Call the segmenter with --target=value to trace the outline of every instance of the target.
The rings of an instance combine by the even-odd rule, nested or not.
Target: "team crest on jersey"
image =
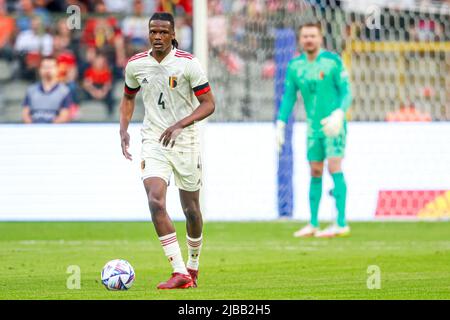
[[[169,87],[173,89],[177,86],[177,77],[175,76],[170,76],[169,79]]]
[[[324,75],[325,75],[323,71],[320,71],[319,76],[319,77],[322,81],[324,79]]]

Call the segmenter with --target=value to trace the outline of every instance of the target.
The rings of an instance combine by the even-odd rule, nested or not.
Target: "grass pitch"
[[[352,236],[348,238],[328,239],[295,239],[291,234],[300,226],[299,222],[261,222],[229,223],[209,222],[205,224],[204,239],[198,289],[158,291],[155,285],[169,277],[171,270],[150,222],[5,222],[0,224],[0,299],[450,299],[450,222],[428,223],[424,222],[366,223],[352,223]],[[136,280],[130,291],[118,292],[109,292],[100,283],[100,272],[105,262],[116,258],[127,259],[135,268]],[[66,284],[69,275],[67,269],[72,264],[81,268],[81,290],[68,290]],[[381,273],[381,288],[369,290],[367,286],[369,265],[379,266]],[[185,229],[183,221],[175,224],[180,244],[186,259]]]

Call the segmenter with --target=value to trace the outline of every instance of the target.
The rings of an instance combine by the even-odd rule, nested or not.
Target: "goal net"
[[[450,121],[450,19],[450,7],[444,1],[396,1],[374,0],[370,1],[296,0],[253,0],[249,1],[209,0],[208,4],[209,78],[219,105],[211,121],[224,122],[270,122],[274,120],[282,97],[285,72],[288,61],[299,52],[298,43],[298,27],[307,22],[321,22],[324,36],[324,47],[341,55],[350,74],[353,97],[353,102],[347,115],[349,121]],[[305,121],[305,114],[300,96],[295,111],[287,126],[286,143],[278,159],[278,211],[281,216],[291,216],[293,211],[295,173],[301,175],[302,183],[296,185],[295,194],[308,194],[305,184],[306,167],[294,173],[292,133],[293,121]],[[418,166],[423,165],[425,173],[430,163],[409,161],[398,165],[392,162],[392,153],[408,143],[408,134],[396,137],[378,137],[374,140],[364,137],[371,150],[356,150],[360,153],[378,152],[385,163],[382,171],[394,178],[400,175],[405,187],[414,185],[425,186],[430,176],[419,181],[407,172],[417,172]],[[362,175],[374,183],[373,188],[364,183],[367,194],[376,194],[381,186],[388,183],[385,178],[370,176],[366,169],[361,169]],[[389,192],[381,193],[382,204],[402,199],[411,193],[393,193]],[[374,202],[372,198],[362,193],[348,201],[359,211],[364,210],[355,203]],[[303,211],[308,200],[305,195],[301,200]],[[380,205],[381,215],[386,215],[386,206]],[[305,152],[300,145],[296,145],[296,152]],[[404,148],[403,155],[407,156],[412,150]],[[419,147],[427,148],[427,141],[422,141]],[[426,155],[433,158],[433,150],[428,150]],[[373,164],[364,164],[379,166],[375,159]],[[399,186],[393,180],[391,186]]]

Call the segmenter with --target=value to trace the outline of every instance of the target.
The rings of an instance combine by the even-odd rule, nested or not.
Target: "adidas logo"
[[[148,82],[146,78],[144,78],[144,81],[143,79],[142,84],[148,84]]]

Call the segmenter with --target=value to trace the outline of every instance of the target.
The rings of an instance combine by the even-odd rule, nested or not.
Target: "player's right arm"
[[[285,81],[285,88],[278,114],[277,118],[276,127],[276,140],[277,144],[278,152],[280,152],[285,142],[285,126],[293,110],[295,104],[297,100],[297,93],[298,89],[295,83],[295,71],[291,63],[289,63],[287,69]]]
[[[132,66],[129,62],[125,69],[125,80],[124,93],[121,101],[120,108],[120,132],[122,153],[127,160],[132,160],[132,155],[128,151],[129,146],[130,142],[130,137],[127,131],[130,122],[134,111],[135,103],[135,97],[140,88],[140,86],[138,82],[134,76],[132,70]]]
[[[286,124],[293,110],[295,104],[297,100],[297,93],[298,89],[295,80],[295,75],[296,71],[291,62],[288,64],[286,74],[284,92],[278,114],[277,120],[284,122]]]

